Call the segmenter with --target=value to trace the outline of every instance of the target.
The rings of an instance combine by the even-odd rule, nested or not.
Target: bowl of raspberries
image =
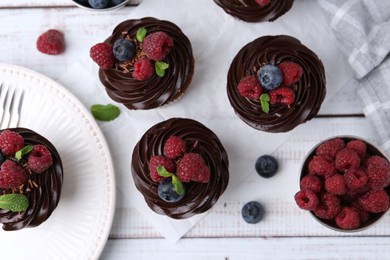
[[[72,0],[73,3],[79,7],[90,10],[99,12],[108,11],[114,10],[124,6],[130,0]]]
[[[300,173],[300,189],[294,197],[296,203],[299,208],[309,211],[311,215],[323,225],[336,231],[349,232],[362,231],[378,221],[389,210],[390,178],[390,164],[386,155],[375,146],[367,141],[355,136],[337,136],[322,141],[311,150],[304,160]]]

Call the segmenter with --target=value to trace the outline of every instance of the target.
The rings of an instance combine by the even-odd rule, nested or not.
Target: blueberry
[[[0,166],[6,159],[6,158],[0,151]]]
[[[241,211],[242,216],[245,221],[250,224],[255,224],[261,221],[264,215],[264,211],[265,212],[263,207],[259,202],[255,201],[250,201],[244,205]]]
[[[275,175],[278,170],[278,164],[277,160],[273,157],[269,155],[263,155],[258,158],[255,165],[256,170],[259,175],[265,178],[269,178]]]
[[[182,199],[185,193],[184,193],[180,195],[174,190],[174,186],[172,183],[172,179],[170,178],[166,178],[159,184],[158,189],[158,194],[161,199],[167,202],[176,202]]]
[[[115,6],[120,4],[121,3],[125,1],[126,0],[111,0],[111,4]]]
[[[114,44],[113,49],[113,53],[116,59],[120,61],[123,61],[130,60],[135,56],[136,50],[134,43],[128,40],[124,39],[118,39]]]
[[[88,0],[88,2],[92,8],[98,9],[102,9],[107,7],[109,3],[109,0]]]
[[[271,90],[276,88],[279,87],[283,79],[282,74],[280,70],[277,66],[269,64],[267,64],[260,68],[258,75],[259,81],[262,87],[263,87],[268,90]]]

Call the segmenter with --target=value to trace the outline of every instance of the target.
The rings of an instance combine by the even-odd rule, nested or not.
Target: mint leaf
[[[142,27],[138,29],[136,34],[136,38],[139,42],[143,42],[144,39],[147,33],[147,29],[143,27]]]
[[[157,166],[157,171],[160,176],[167,178],[172,176],[174,174],[169,172],[164,168],[166,167],[162,166],[159,166],[158,168]]]
[[[182,183],[179,178],[175,175],[172,175],[172,184],[173,184],[175,188],[174,189],[178,195],[182,195],[184,192],[184,188]]]
[[[29,204],[28,197],[22,194],[3,194],[5,195],[0,195],[0,208],[14,212],[19,212],[24,211],[28,208]]]
[[[155,61],[155,69],[156,73],[159,77],[163,77],[165,75],[165,71],[169,66],[169,64],[161,61],[157,61],[156,63]]]
[[[22,159],[22,158],[33,150],[33,146],[29,145],[26,145],[26,146],[19,150],[15,153],[15,157],[18,161]]]
[[[269,104],[270,98],[268,94],[262,94],[260,97],[260,101],[263,112],[268,113],[269,111]]]
[[[91,106],[91,112],[95,119],[102,121],[109,121],[113,120],[119,116],[120,114],[120,109],[117,107],[111,104],[106,105],[96,104]]]

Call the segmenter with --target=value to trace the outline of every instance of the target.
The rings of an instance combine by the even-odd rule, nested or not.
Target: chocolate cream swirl
[[[286,132],[291,130],[300,124],[313,118],[318,112],[326,93],[325,83],[326,84],[325,72],[323,64],[315,53],[300,43],[300,41],[293,37],[284,35],[276,36],[265,36],[258,38],[244,46],[237,54],[234,58],[229,69],[227,79],[227,92],[230,103],[239,118],[252,127],[259,130],[270,132]],[[278,64],[285,61],[290,61],[298,64],[302,67],[303,73],[301,78],[293,87],[295,94],[295,102],[290,106],[277,104],[271,105],[269,113],[264,113],[259,100],[252,100],[241,96],[238,91],[237,86],[242,78],[249,75],[255,75],[260,67],[267,64]]]
[[[275,20],[284,14],[291,8],[293,4],[293,0],[271,0],[270,3],[262,7],[257,4],[254,0],[214,0],[214,2],[220,6],[225,12],[237,18],[247,22],[256,22],[273,21]]]
[[[196,214],[204,212],[211,208],[226,189],[229,180],[228,161],[228,156],[218,137],[209,129],[200,123],[191,119],[173,118],[157,124],[149,129],[135,146],[132,157],[132,174],[136,187],[143,195],[148,206],[157,213],[177,219],[182,219],[190,217]],[[164,202],[158,195],[157,191],[158,187],[158,183],[152,181],[149,174],[149,159],[155,155],[163,155],[163,147],[166,140],[173,135],[178,136],[185,140],[187,145],[187,151],[198,153],[202,156],[210,170],[210,181],[206,183],[193,182],[183,183],[185,188],[185,195],[180,201],[172,203]]]
[[[112,34],[105,42],[113,44],[117,40],[125,37],[136,38],[137,30],[142,27],[147,29],[148,34],[159,31],[164,32],[173,39],[174,46],[164,61],[169,64],[169,68],[165,71],[165,75],[162,77],[157,76],[156,74],[149,79],[142,81],[137,80],[132,77],[132,68],[127,71],[118,66],[118,63],[115,67],[108,69],[99,69],[99,77],[102,83],[105,87],[108,95],[115,101],[122,103],[129,109],[152,109],[164,105],[181,97],[184,93],[191,81],[194,71],[194,60],[191,43],[178,26],[168,21],[160,20],[150,17],[139,19],[127,20],[117,25]]]
[[[47,220],[57,206],[60,198],[62,188],[63,176],[63,171],[61,159],[55,147],[45,138],[32,130],[24,128],[10,128],[9,130],[19,133],[24,139],[26,145],[32,145],[41,144],[46,146],[52,154],[53,164],[44,172],[39,174],[33,173],[28,173],[28,180],[21,189],[22,193],[28,197],[29,205],[26,211],[22,212],[12,212],[0,209],[0,221],[3,225],[2,228],[7,231],[18,230],[28,227],[35,227],[41,224]],[[8,189],[9,190],[0,189],[0,194],[5,194],[12,193],[12,190]]]

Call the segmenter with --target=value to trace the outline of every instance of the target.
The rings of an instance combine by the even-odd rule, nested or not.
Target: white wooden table
[[[338,233],[324,228],[294,204],[293,197],[298,187],[297,173],[303,158],[311,146],[323,138],[338,134],[352,134],[359,135],[375,142],[375,133],[362,111],[362,105],[353,88],[344,88],[327,103],[323,105],[319,115],[304,126],[281,147],[276,150],[274,154],[280,161],[282,165],[280,173],[271,179],[264,180],[255,174],[241,186],[254,192],[247,195],[237,192],[219,202],[202,221],[201,221],[176,244],[169,243],[149,224],[137,210],[124,203],[123,196],[119,190],[115,218],[107,244],[100,259],[190,259],[333,259],[337,258],[350,259],[390,259],[390,214],[372,228],[363,232],[351,234]],[[101,29],[103,25],[112,28],[121,21],[127,19],[135,7],[129,5],[117,11],[108,13],[96,13],[88,12],[77,7],[69,0],[1,0],[0,5],[0,62],[14,64],[30,68],[56,80],[94,44],[102,39]],[[66,53],[57,57],[40,54],[35,49],[35,42],[39,34],[50,28],[58,28],[64,32],[66,39]],[[260,200],[266,208],[266,218],[258,225],[248,225],[242,219],[240,213],[242,205],[250,200]],[[141,1],[137,0],[131,3],[137,4]]]

